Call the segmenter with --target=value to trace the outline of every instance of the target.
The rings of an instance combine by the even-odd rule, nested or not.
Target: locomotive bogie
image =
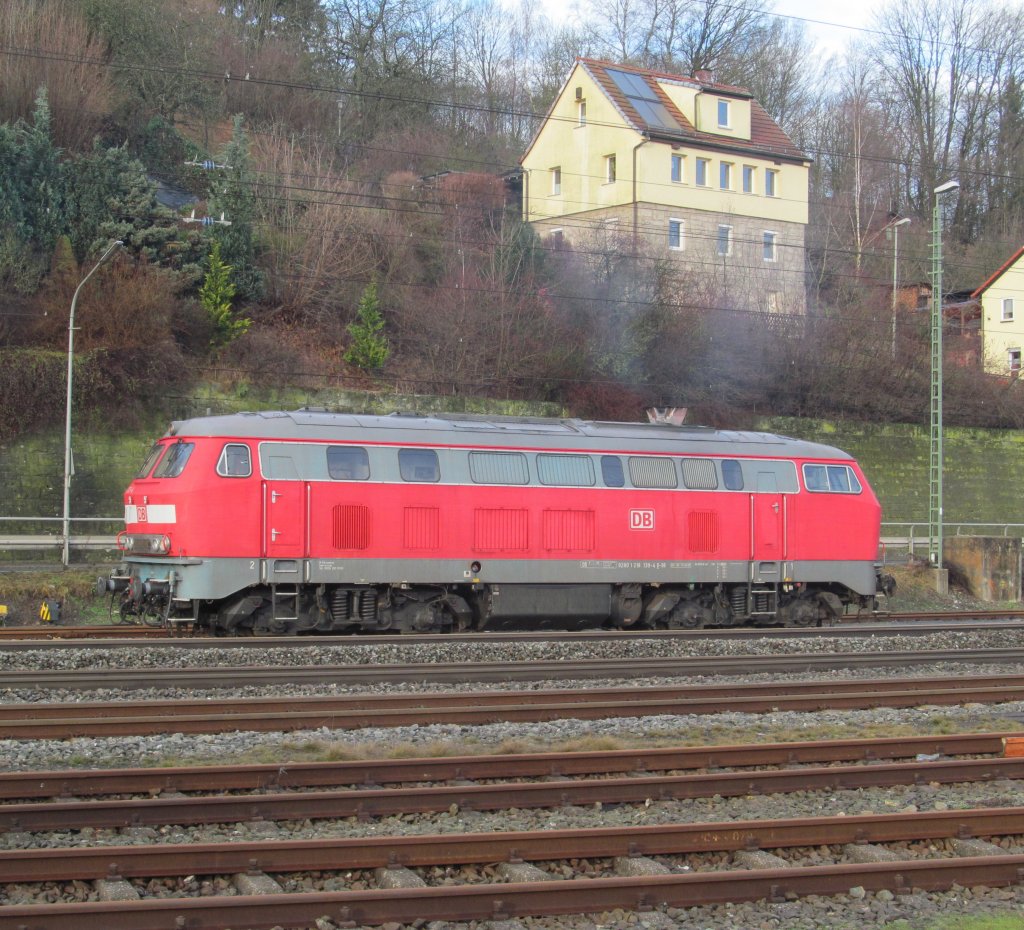
[[[495,422],[469,417],[357,417],[302,411],[199,419],[173,424],[125,495],[124,563],[105,584],[127,611],[166,623],[185,622],[226,633],[441,632],[515,626],[536,627],[696,628],[744,623],[806,625],[829,622],[850,603],[862,608],[876,596],[880,507],[855,462],[837,449],[775,436],[680,427],[512,419]]]

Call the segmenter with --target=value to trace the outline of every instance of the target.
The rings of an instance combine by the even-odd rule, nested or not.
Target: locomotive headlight
[[[166,554],[170,551],[171,543],[169,536],[165,535],[134,534],[126,535],[119,536],[119,546],[123,552],[138,554],[155,554],[159,555]]]

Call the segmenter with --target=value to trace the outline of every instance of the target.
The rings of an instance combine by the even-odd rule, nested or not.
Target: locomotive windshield
[[[194,443],[178,442],[171,446],[153,474],[153,478],[171,478],[178,477],[183,471],[194,448]]]
[[[152,447],[145,460],[142,466],[135,477],[140,479],[147,477],[153,468],[156,462],[165,449],[164,445],[157,443]]]

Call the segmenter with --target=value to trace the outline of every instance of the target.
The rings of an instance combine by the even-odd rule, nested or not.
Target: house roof
[[[753,97],[748,89],[691,76],[678,75],[588,58],[578,58],[576,64],[584,69],[612,102],[629,127],[652,138],[663,141],[696,143],[732,151],[748,152],[783,159],[805,161],[809,160]],[[737,140],[697,129],[671,100],[660,83],[674,83],[706,92],[748,100],[751,107],[751,139]],[[555,100],[560,99],[571,77],[571,72]]]
[[[1005,263],[970,295],[974,298],[980,297],[982,293],[995,283],[997,279],[1003,275],[1008,270],[1024,255],[1024,246],[1021,246]]]

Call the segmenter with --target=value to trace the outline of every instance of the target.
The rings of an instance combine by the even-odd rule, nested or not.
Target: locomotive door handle
[[[280,492],[274,491],[272,491],[271,498],[271,502],[272,504],[276,503],[278,497]]]
[[[278,530],[271,528],[271,541],[276,542],[277,536],[281,534],[281,531],[276,531]]]
[[[772,508],[775,513],[779,513],[779,505],[777,502],[772,504]]]

